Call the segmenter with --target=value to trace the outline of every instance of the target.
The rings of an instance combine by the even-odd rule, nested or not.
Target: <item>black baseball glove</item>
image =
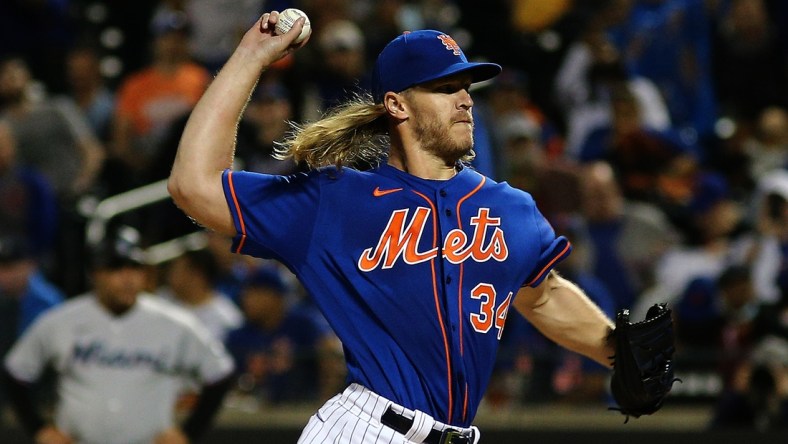
[[[611,388],[613,397],[618,405],[615,409],[627,416],[626,423],[630,416],[638,417],[651,414],[660,409],[666,396],[675,382],[672,356],[675,350],[671,310],[664,304],[656,304],[648,310],[645,320],[634,323],[629,322],[629,310],[624,309],[619,311],[616,318],[616,327],[609,338],[614,342],[615,350]]]

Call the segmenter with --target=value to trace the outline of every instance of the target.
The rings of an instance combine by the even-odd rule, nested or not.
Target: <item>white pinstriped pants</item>
[[[360,385],[353,383],[341,393],[328,400],[310,419],[298,440],[298,444],[421,444],[423,440],[433,428],[443,430],[449,426],[435,420],[423,412],[406,409]],[[396,412],[414,419],[412,428],[404,435],[382,424],[380,418],[389,406]],[[465,429],[451,427],[467,432],[473,430],[476,444],[480,434],[476,427]]]

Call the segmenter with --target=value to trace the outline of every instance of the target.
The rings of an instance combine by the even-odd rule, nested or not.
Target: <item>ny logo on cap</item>
[[[453,54],[458,56],[461,55],[461,50],[459,46],[453,38],[446,34],[442,34],[437,36],[441,41],[445,47],[449,50],[453,51]]]

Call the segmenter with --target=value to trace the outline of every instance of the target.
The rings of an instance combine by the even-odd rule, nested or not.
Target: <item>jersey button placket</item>
[[[447,197],[448,192],[444,189],[441,189],[439,192],[440,197],[444,198]],[[450,208],[445,208],[444,212],[447,217],[451,217],[452,216],[452,212]]]
[[[460,351],[462,339],[459,334],[458,323],[462,322],[457,292],[459,289],[453,285],[458,280],[454,278],[459,276],[460,265],[449,261],[443,257],[443,280],[446,294],[445,301],[446,318],[444,322],[449,330],[451,338],[451,348],[450,363],[452,375],[462,374],[461,369],[463,365]],[[437,194],[438,205],[443,208],[444,217],[439,222],[441,231],[444,238],[452,229],[459,229],[458,222],[454,217],[454,212],[451,206],[457,204],[447,197],[449,193],[444,189],[440,189]],[[454,416],[457,417],[461,404],[455,400],[462,397],[464,383],[458,384],[458,379],[453,376],[452,389],[455,397]]]

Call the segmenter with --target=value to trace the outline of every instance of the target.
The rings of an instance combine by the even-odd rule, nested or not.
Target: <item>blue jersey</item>
[[[481,401],[495,363],[496,352],[511,302],[522,285],[537,286],[556,263],[568,255],[571,249],[567,239],[557,236],[528,193],[497,183],[469,168],[462,168],[454,178],[445,181],[423,180],[385,164],[371,171],[328,168],[286,177],[227,170],[223,177],[224,190],[238,234],[233,242],[233,251],[281,261],[293,271],[312,296],[345,347],[349,382],[356,382],[405,407],[424,411],[440,421],[463,427],[469,426]]]

